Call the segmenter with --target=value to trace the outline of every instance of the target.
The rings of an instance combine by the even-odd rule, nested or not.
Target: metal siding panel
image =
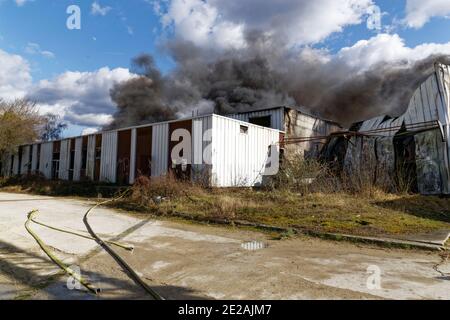
[[[100,181],[105,182],[112,183],[116,183],[117,159],[118,133],[117,131],[102,133],[101,163],[100,172]]]
[[[153,126],[152,142],[152,177],[159,177],[167,174],[168,168],[168,146],[169,136],[168,138],[169,130],[169,124],[166,123],[162,124],[158,124]]]
[[[44,175],[46,179],[51,179],[52,163],[53,146],[53,142],[47,142],[49,143],[44,143],[41,145],[40,164],[39,171]]]
[[[137,133],[137,129],[132,129],[131,134],[131,144],[130,161],[130,165],[129,184],[133,184],[135,180],[136,166],[136,151]]]
[[[217,187],[253,186],[262,184],[263,180],[264,170],[270,145],[279,143],[279,131],[252,125],[253,124],[239,122],[217,116],[213,116],[212,123],[212,167],[213,185]],[[244,125],[248,127],[248,133],[243,135],[240,131],[240,125]]]
[[[82,158],[83,138],[81,137],[76,139],[75,144],[75,150],[74,169],[74,173],[73,180],[76,181],[80,181],[81,175]]]
[[[95,135],[89,135],[88,138],[87,160],[86,167],[86,175],[90,180],[94,180],[95,159]]]
[[[30,163],[29,164],[30,150],[30,146],[28,145],[29,146],[24,146],[22,150],[22,159],[21,163],[20,174],[27,174]]]
[[[39,145],[35,144],[32,149],[32,165],[31,169],[33,174],[38,170],[37,166],[38,162],[37,155],[38,157],[38,146]]]
[[[13,175],[18,175],[19,173],[19,158],[18,154],[15,154],[13,157]]]
[[[62,180],[68,180],[69,174],[69,168],[70,150],[69,146],[70,140],[64,140],[62,141],[61,142],[60,156],[59,169],[59,173],[58,178]]]

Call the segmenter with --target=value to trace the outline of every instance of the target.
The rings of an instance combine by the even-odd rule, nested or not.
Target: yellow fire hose
[[[51,251],[34,231],[29,226],[37,212],[37,210],[33,210],[28,214],[28,218],[25,224],[25,228],[29,233],[36,241],[41,248],[51,260],[59,266],[59,267],[76,280],[92,293],[97,294],[100,292],[100,289],[96,288],[85,279],[81,275],[74,271],[68,266],[61,261],[58,257],[51,252]]]
[[[118,197],[97,204],[90,208],[85,214],[83,221],[91,236],[92,237],[76,232],[51,226],[38,221],[35,218],[39,210],[34,210],[28,214],[28,218],[25,224],[25,228],[33,237],[42,249],[52,261],[56,263],[59,267],[94,294],[98,294],[101,290],[96,288],[80,275],[66,265],[57,257],[53,253],[29,226],[31,222],[53,230],[69,234],[96,241],[106,251],[128,272],[131,278],[156,300],[164,300],[164,298],[146,284],[134,270],[107,244],[110,244],[122,248],[126,250],[133,251],[134,247],[116,242],[101,239],[93,230],[89,224],[88,219],[89,214],[95,209],[103,205],[120,200],[127,194],[130,189],[128,189]]]
[[[55,227],[46,224],[36,220],[36,215],[32,215],[34,216],[30,220],[36,224],[40,225],[49,229],[61,232],[73,235],[83,238],[95,241],[97,240],[92,237],[88,236],[84,234],[69,230]],[[130,245],[122,244],[118,242],[114,241],[105,241],[108,243],[115,246],[119,247],[128,251],[132,251],[134,250],[134,246]],[[37,214],[38,211],[34,212]]]
[[[124,260],[108,245],[106,241],[102,240],[93,230],[88,222],[88,218],[92,211],[102,205],[116,201],[122,198],[128,193],[129,189],[120,196],[114,199],[108,200],[97,204],[89,209],[86,213],[83,220],[88,231],[91,235],[98,243],[106,251],[127,271],[132,279],[138,284],[149,294],[156,300],[166,300],[149,286],[148,286],[146,282],[142,280],[138,274],[134,271],[132,267],[127,264],[125,260]]]

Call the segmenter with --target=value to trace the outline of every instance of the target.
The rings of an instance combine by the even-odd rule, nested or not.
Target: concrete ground
[[[133,253],[116,249],[150,286],[167,299],[413,299],[450,299],[450,261],[443,254],[408,250],[397,250],[326,241],[312,238],[293,238],[282,240],[271,239],[269,235],[248,230],[196,225],[180,222],[156,220],[122,214],[111,209],[98,208],[89,220],[95,232],[136,246]],[[32,224],[33,230],[68,264],[80,269],[83,276],[87,276],[94,285],[102,289],[100,296],[94,296],[82,290],[70,290],[72,282],[66,275],[55,276],[61,272],[46,256],[24,228],[27,213],[33,209],[40,209],[38,220],[59,227],[86,232],[82,219],[92,202],[78,200],[0,193],[0,299],[151,299],[140,287],[133,282],[115,261],[92,241],[65,234]]]

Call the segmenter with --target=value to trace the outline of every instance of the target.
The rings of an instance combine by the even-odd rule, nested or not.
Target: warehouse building
[[[20,146],[17,154],[9,157],[9,162],[3,166],[3,175],[15,175],[42,174],[45,178],[72,181],[87,180],[125,185],[134,183],[135,179],[141,175],[156,177],[164,176],[170,172],[179,178],[192,180],[207,179],[207,183],[216,187],[251,186],[261,185],[264,176],[272,174],[279,164],[279,155],[280,141],[283,137],[282,131],[253,124],[214,114],[210,115],[103,132],[95,134],[56,141]]]

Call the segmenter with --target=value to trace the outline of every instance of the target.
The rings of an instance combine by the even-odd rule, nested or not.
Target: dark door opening
[[[124,185],[129,184],[130,169],[131,147],[131,130],[127,130],[123,131],[118,131],[118,140],[117,163],[117,184]]]
[[[406,135],[407,131],[404,127],[394,138],[395,160],[396,177],[396,181],[399,187],[403,189],[405,188],[412,192],[418,192],[417,176],[416,155],[416,148],[415,139],[413,135]]]
[[[19,147],[18,158],[18,174],[20,175],[22,172],[23,152],[23,147]]]
[[[84,180],[86,178],[87,174],[87,164],[88,144],[88,136],[84,136],[82,139],[82,150],[81,161],[80,176],[80,180]]]
[[[254,117],[249,119],[249,121],[252,125],[253,124],[265,127],[271,128],[271,116],[269,115],[270,116],[258,117]]]
[[[40,164],[41,148],[41,144],[38,144],[37,147],[37,154],[36,158],[37,156],[36,163],[36,169],[35,174],[39,175],[40,173]]]
[[[143,176],[151,177],[152,144],[152,127],[148,127],[146,128],[141,128],[137,129],[136,152],[136,177]]]
[[[99,181],[100,179],[101,158],[102,142],[102,136],[103,135],[99,134],[95,136],[95,150],[94,169],[94,181]]]
[[[190,180],[191,176],[191,159],[187,159],[187,150],[183,150],[185,154],[176,155],[185,160],[180,163],[173,161],[172,156],[172,152],[175,146],[181,143],[183,138],[178,141],[172,141],[172,135],[175,131],[179,129],[183,129],[187,131],[192,138],[192,120],[187,120],[183,121],[174,122],[170,123],[169,128],[169,172],[174,175],[177,179],[184,180]],[[192,144],[188,147],[192,148]]]

